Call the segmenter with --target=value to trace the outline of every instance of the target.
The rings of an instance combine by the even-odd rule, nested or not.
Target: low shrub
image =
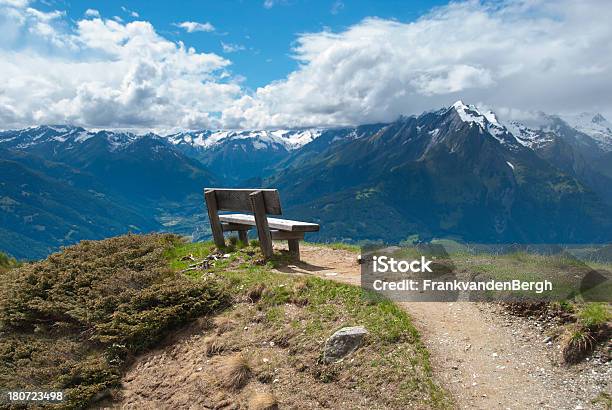
[[[84,241],[49,257],[45,260],[10,270],[4,274],[0,290],[0,388],[23,389],[30,387],[65,390],[67,398],[66,407],[85,407],[95,395],[118,385],[123,367],[130,357],[154,345],[174,329],[200,316],[218,311],[230,305],[230,298],[222,284],[211,278],[193,279],[171,270],[164,255],[181,240],[174,235],[127,235],[100,241]]]

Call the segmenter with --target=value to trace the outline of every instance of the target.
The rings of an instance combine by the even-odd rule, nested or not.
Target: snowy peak
[[[466,105],[461,99],[453,104],[452,108],[457,112],[461,119],[465,122],[471,122],[479,124],[484,130],[488,124],[498,128],[504,128],[499,122],[494,112],[490,110],[485,112],[481,112],[476,106],[472,105]]]
[[[491,110],[481,111],[474,105],[467,105],[461,99],[452,105],[451,110],[455,111],[463,122],[472,124],[477,124],[481,130],[490,134],[499,142],[504,145],[517,146],[517,141],[504,125],[499,122],[495,113]]]
[[[257,150],[266,149],[279,149],[294,150],[307,144],[319,136],[323,131],[319,129],[307,129],[303,130],[276,130],[272,131],[264,130],[236,131],[225,131],[221,130],[213,131],[207,130],[174,134],[167,137],[169,141],[174,145],[187,145],[197,148],[210,149],[223,143],[232,142],[250,142],[253,147]]]

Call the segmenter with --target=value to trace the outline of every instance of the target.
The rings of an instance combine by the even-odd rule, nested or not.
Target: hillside
[[[60,408],[82,408],[99,404],[110,407],[220,407],[261,408],[261,402],[285,408],[298,404],[301,408],[350,406],[354,408],[445,408],[451,400],[432,378],[428,354],[407,314],[390,302],[365,295],[360,288],[307,277],[290,276],[274,271],[273,264],[286,265],[282,256],[263,266],[256,247],[229,248],[218,254],[210,243],[186,244],[172,235],[130,235],[99,241],[84,241],[42,261],[3,272],[0,283],[0,389],[50,389],[63,391],[66,398]],[[364,326],[369,331],[361,347],[344,360],[328,363],[321,360],[324,342],[335,331],[346,326]],[[193,260],[204,261],[206,267],[188,269]]]
[[[136,138],[131,134],[89,133],[79,128],[39,127],[5,140],[0,150],[0,165],[2,172],[0,183],[0,219],[2,223],[0,230],[0,248],[18,258],[41,258],[63,246],[85,239],[97,239],[129,232],[147,232],[168,230],[187,235],[202,235],[194,230],[198,220],[203,218],[201,196],[202,187],[214,184],[215,178],[201,163],[178,152],[167,142],[154,137]]]
[[[62,164],[44,160],[39,157],[27,154],[14,154],[0,149],[0,173],[2,177],[0,184],[0,248],[17,258],[43,258],[60,246],[71,244],[82,239],[98,239],[131,231],[136,232],[145,232],[159,229],[161,225],[155,221],[142,215],[141,209],[126,201],[93,177],[79,170]]]

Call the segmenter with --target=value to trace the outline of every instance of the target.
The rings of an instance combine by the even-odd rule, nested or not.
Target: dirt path
[[[612,395],[612,389],[609,382],[612,378],[612,367],[609,362],[595,363],[586,363],[568,368],[558,364],[558,346],[544,342],[544,336],[535,322],[507,315],[492,305],[467,302],[412,302],[400,304],[412,317],[431,355],[435,376],[455,397],[458,407],[468,409],[571,409],[606,408],[604,403],[591,403],[602,392]],[[302,249],[302,261],[279,270],[286,273],[314,275],[337,281],[360,285],[360,271],[355,254],[347,251],[305,245]]]

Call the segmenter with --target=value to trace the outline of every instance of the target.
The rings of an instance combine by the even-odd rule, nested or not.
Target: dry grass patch
[[[214,336],[208,337],[204,340],[206,357],[210,357],[218,355],[230,350],[229,347],[221,338]]]
[[[236,322],[231,319],[231,318],[223,316],[216,318],[214,323],[215,323],[217,329],[216,331],[217,335],[221,335],[234,329],[236,325]]]
[[[277,398],[273,394],[265,392],[260,393],[255,393],[249,401],[249,410],[278,410],[279,407]]]
[[[241,353],[237,353],[227,357],[222,358],[217,367],[218,383],[223,387],[230,390],[239,390],[247,384],[252,375],[251,365],[247,357]]]

